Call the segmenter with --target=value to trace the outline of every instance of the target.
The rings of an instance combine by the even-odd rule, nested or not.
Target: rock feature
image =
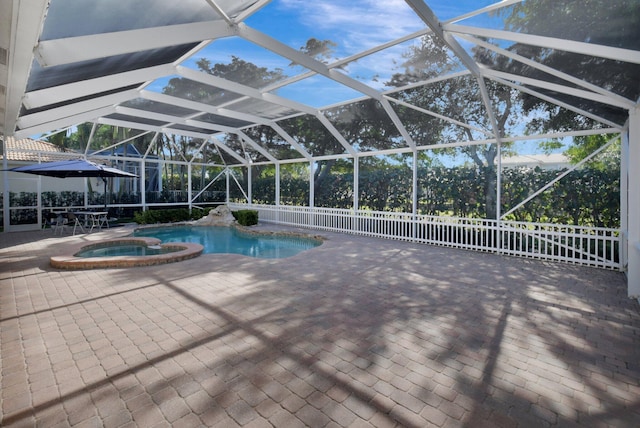
[[[201,226],[229,226],[235,223],[235,219],[232,214],[230,209],[225,205],[221,205],[216,208],[210,211],[207,216],[195,221],[194,224]]]

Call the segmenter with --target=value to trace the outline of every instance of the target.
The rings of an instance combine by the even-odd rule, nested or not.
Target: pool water
[[[177,242],[189,242],[201,244],[204,248],[203,254],[217,253],[232,253],[259,258],[284,258],[293,256],[301,252],[318,246],[322,243],[315,239],[283,235],[265,235],[249,233],[244,233],[232,227],[216,226],[168,226],[170,227],[148,228],[140,229],[134,232],[133,237],[151,237],[159,239],[164,243]]]
[[[121,244],[119,245],[114,245],[84,249],[74,255],[77,257],[89,257],[93,258],[98,257],[127,256],[144,256],[164,254],[183,250],[178,247],[168,248],[156,246],[149,246],[138,244]]]

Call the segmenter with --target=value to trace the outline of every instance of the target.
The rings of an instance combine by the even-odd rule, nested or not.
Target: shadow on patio
[[[20,269],[1,276],[3,425],[20,425],[32,422],[47,426],[102,422],[105,426],[200,425],[349,426],[361,423],[376,426],[632,426],[640,424],[640,314],[637,303],[626,299],[623,276],[613,272],[537,262],[441,248],[331,234],[323,246],[285,260],[259,260],[229,255],[206,255],[182,263],[148,268],[63,272],[45,268],[46,247],[20,262]],[[26,243],[10,251],[10,258],[35,245]]]

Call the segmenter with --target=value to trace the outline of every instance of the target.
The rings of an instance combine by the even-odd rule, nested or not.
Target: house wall
[[[570,168],[571,164],[566,156],[559,154],[553,154],[549,155],[541,154],[531,155],[508,156],[504,157],[501,161],[502,168],[514,168],[523,167],[532,169],[537,167],[544,170],[560,170],[566,168]]]

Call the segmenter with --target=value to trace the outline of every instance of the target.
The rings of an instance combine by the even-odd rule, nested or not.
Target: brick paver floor
[[[8,427],[38,426],[127,427],[195,426],[300,427],[429,427],[640,427],[640,307],[626,296],[625,278],[621,273],[378,239],[331,234],[322,246],[285,260],[263,260],[231,255],[207,255],[174,264],[141,268],[62,271],[51,268],[47,259],[70,244],[124,233],[123,227],[89,235],[55,237],[48,231],[0,234],[1,425]]]

